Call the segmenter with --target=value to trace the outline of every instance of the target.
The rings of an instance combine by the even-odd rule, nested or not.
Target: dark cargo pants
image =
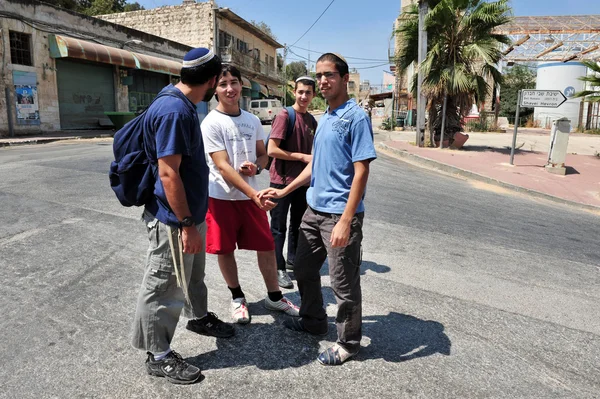
[[[331,286],[335,295],[338,308],[336,319],[336,325],[338,336],[338,344],[351,352],[359,351],[362,334],[362,299],[360,281],[360,273],[363,213],[358,213],[353,217],[348,245],[344,247],[332,248],[330,242],[331,233],[335,225],[339,220],[341,215],[318,212],[309,207],[304,214],[300,228],[299,237],[294,269],[301,298],[300,314],[307,329],[321,332],[327,325],[327,316],[323,304],[320,270],[326,258],[328,258]]]

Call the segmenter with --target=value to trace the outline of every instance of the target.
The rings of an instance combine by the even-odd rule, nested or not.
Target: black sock
[[[283,299],[283,296],[281,291],[276,291],[272,292],[268,292],[268,296],[271,301],[276,302],[281,301],[279,300]]]
[[[245,297],[245,296],[241,288],[241,286],[239,286],[235,288],[228,287],[228,288],[231,292],[232,296],[232,299],[242,298]]]

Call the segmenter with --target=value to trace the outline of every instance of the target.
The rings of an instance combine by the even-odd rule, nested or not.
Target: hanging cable
[[[330,3],[317,19],[300,38],[299,38],[290,46],[293,46],[305,36],[320,19],[324,14],[330,7],[334,2],[336,0],[332,0]]]

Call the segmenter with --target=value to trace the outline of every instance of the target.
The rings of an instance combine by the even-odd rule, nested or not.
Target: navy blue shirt
[[[171,84],[162,90],[175,90],[174,95],[167,95],[155,100],[146,112],[144,119],[144,129],[148,139],[148,155],[152,163],[156,166],[159,158],[180,154],[182,158],[179,172],[182,180],[191,216],[196,224],[202,223],[205,219],[208,205],[208,170],[196,107],[187,97]],[[146,210],[153,215],[161,222],[175,227],[179,227],[179,221],[169,206],[164,189],[156,167],[155,172],[156,180],[153,199],[146,206]]]

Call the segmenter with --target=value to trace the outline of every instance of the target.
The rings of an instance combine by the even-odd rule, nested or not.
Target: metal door
[[[110,125],[110,121],[103,112],[110,111],[115,111],[114,67],[62,59],[56,59],[60,122],[62,129],[92,129]]]

